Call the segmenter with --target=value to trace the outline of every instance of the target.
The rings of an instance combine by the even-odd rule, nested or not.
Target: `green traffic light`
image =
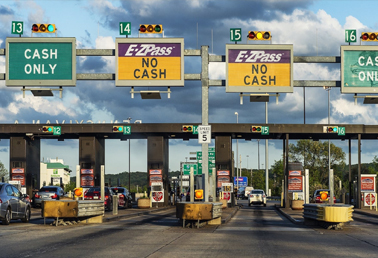
[[[160,25],[156,25],[154,29],[155,29],[155,32],[161,32],[161,26]]]
[[[48,127],[48,131],[51,132],[52,131],[52,127]]]
[[[122,127],[118,127],[118,131],[120,132],[124,129]]]
[[[51,24],[50,23],[47,27],[47,30],[50,32],[54,32],[54,26]]]

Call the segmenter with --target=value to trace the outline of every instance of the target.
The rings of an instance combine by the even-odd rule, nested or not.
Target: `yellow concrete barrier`
[[[334,205],[326,204],[305,204],[304,207],[303,218],[314,219],[320,221],[336,223],[342,223],[346,222],[353,221],[352,215],[354,210],[353,211],[354,205],[338,204],[332,204]]]

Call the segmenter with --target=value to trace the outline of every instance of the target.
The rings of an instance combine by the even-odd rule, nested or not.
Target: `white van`
[[[244,193],[245,196],[243,197],[246,199],[248,199],[250,191],[254,190],[254,188],[249,186],[247,186],[246,188],[245,186]]]

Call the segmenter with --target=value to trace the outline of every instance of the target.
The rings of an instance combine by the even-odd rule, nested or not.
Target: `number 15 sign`
[[[209,125],[199,125],[198,128],[198,143],[202,144],[203,143],[211,143],[211,126]]]

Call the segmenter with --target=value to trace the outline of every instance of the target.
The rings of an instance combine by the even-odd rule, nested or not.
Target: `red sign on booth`
[[[26,182],[25,177],[24,168],[12,168],[11,179],[13,181],[19,181],[21,185],[22,186],[26,186]]]
[[[366,175],[361,175],[361,192],[375,192],[375,176],[377,175],[368,175],[364,174]]]
[[[291,192],[302,192],[303,190],[303,176],[289,176],[288,183],[288,191]]]

